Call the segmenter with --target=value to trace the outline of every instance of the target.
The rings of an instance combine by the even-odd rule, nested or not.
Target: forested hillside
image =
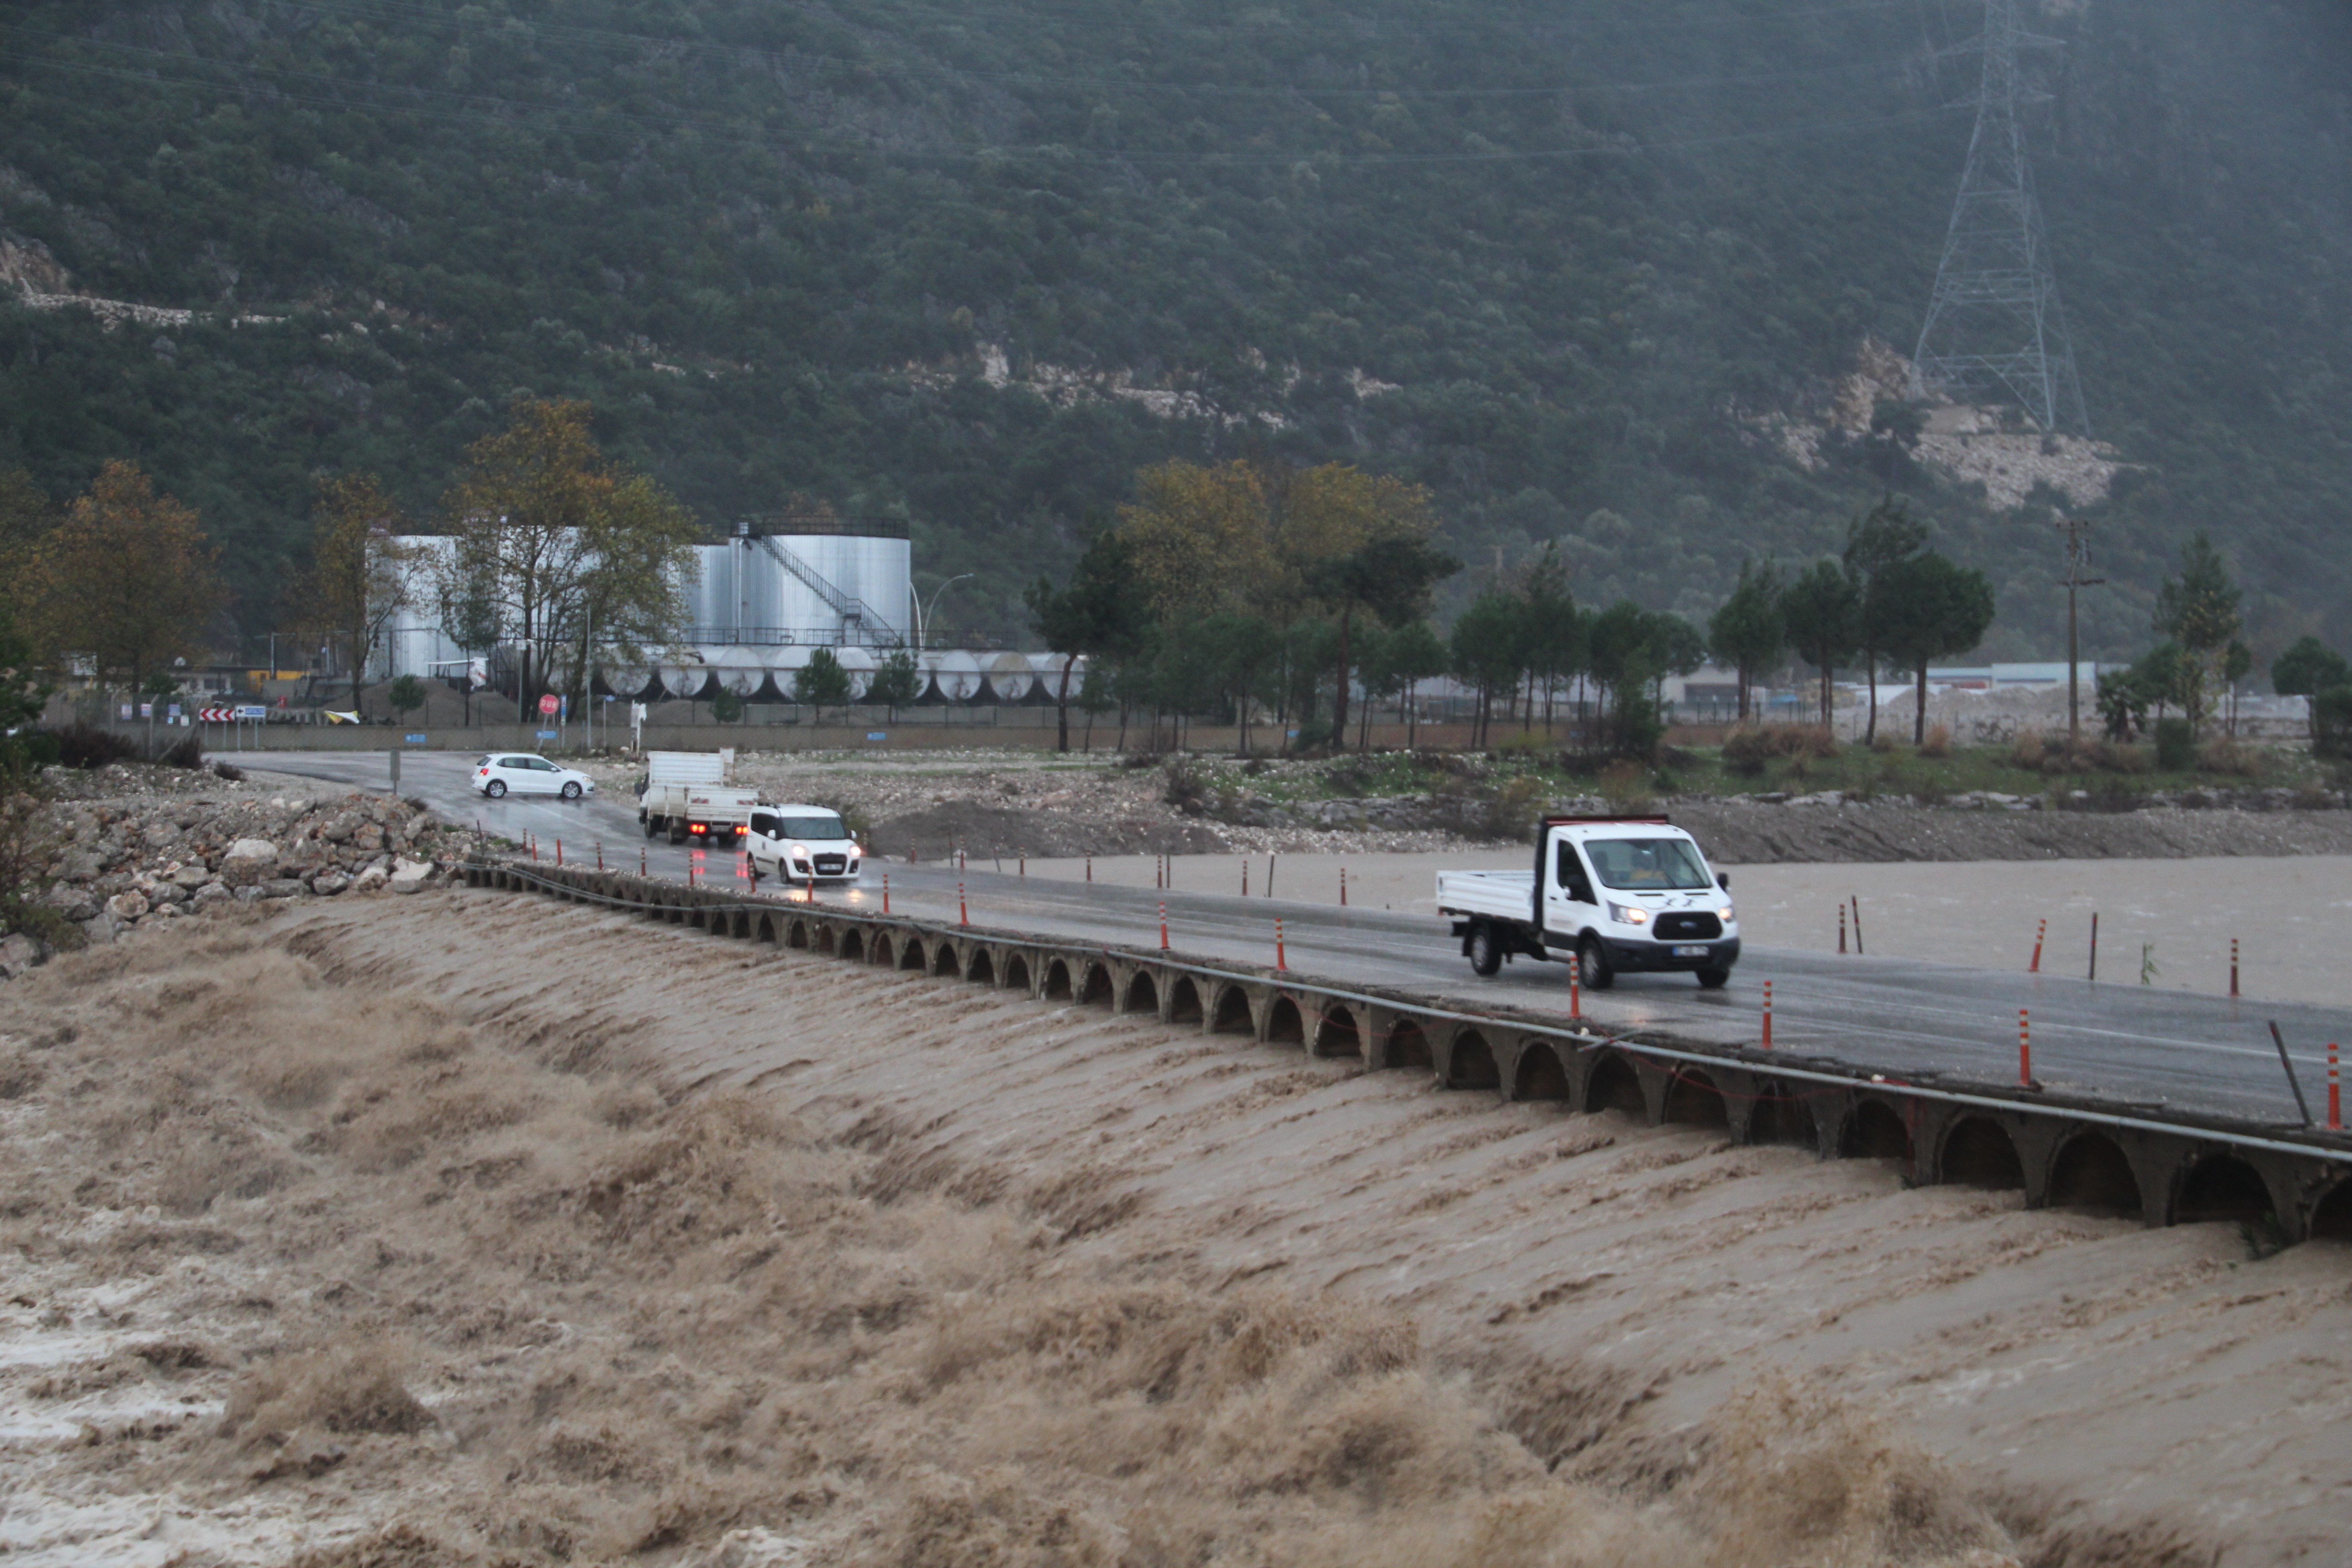
[[[366,467],[428,517],[460,454],[519,393],[593,399],[607,449],[654,472],[713,529],[803,492],[845,511],[909,517],[924,580],[971,571],[946,618],[1014,632],[1022,582],[1066,563],[1146,462],[1168,456],[1340,458],[1428,484],[1474,582],[1559,538],[1580,595],[1704,613],[1750,553],[1808,557],[1890,482],[2000,587],[2000,654],[2059,647],[2058,554],[2042,500],[2009,510],[1874,442],[1830,439],[1808,468],[1770,435],[1769,416],[1818,413],[1870,337],[1909,350],[1969,132],[1969,0],[23,0],[0,27],[0,454],[62,498],[113,458],[135,458],[205,515],[251,629],[269,624],[317,473]],[[2352,638],[2352,19],[2336,0],[2046,0],[2030,19],[2065,47],[2040,53],[2035,163],[2095,430],[2129,467],[2096,514],[2109,589],[2085,597],[2092,644],[2112,652],[2143,642],[2152,587],[2182,535],[2207,527],[2248,578],[2252,631],[2265,654],[2313,628]],[[112,321],[53,298],[71,293],[194,312]]]

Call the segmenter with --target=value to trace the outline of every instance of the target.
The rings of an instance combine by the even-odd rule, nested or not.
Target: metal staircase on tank
[[[855,628],[860,641],[873,646],[899,647],[904,639],[889,623],[863,600],[845,594],[798,555],[745,521],[737,523],[738,535],[754,541],[781,565],[813,591],[836,614],[843,617],[845,631]]]

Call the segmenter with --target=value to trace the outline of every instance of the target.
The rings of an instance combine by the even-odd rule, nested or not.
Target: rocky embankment
[[[40,900],[58,910],[92,943],[106,943],[132,930],[224,906],[381,891],[413,893],[441,880],[472,837],[429,816],[418,804],[354,793],[329,797],[264,796],[234,791],[224,799],[172,791],[145,791],[131,796],[60,801],[48,815],[54,845]],[[49,944],[19,931],[0,937],[0,978],[48,957]]]

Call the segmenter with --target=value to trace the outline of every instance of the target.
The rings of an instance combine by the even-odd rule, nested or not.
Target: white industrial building
[[[680,584],[687,616],[673,645],[646,650],[652,663],[636,668],[598,663],[593,684],[598,694],[626,700],[706,700],[724,689],[751,701],[789,701],[794,677],[817,647],[830,648],[849,673],[855,697],[862,697],[875,668],[891,651],[919,643],[906,525],[887,522],[792,522],[768,529],[748,521],[724,543],[693,546],[690,576]],[[923,701],[1019,702],[1038,700],[1046,670],[1058,677],[1061,660],[1052,655],[924,647],[917,655],[928,679]],[[442,627],[435,594],[426,592],[389,625],[376,656],[378,678],[464,676],[496,685],[509,665],[504,651],[462,648]],[[436,562],[446,562],[455,543],[445,536],[411,536],[400,542]]]

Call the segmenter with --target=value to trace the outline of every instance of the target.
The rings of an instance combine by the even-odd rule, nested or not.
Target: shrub
[[[2158,769],[2168,772],[2187,770],[2194,764],[2196,758],[2194,731],[2188,719],[2179,717],[2168,717],[2158,721],[2156,726],[2156,760]]]
[[[1952,750],[1952,733],[1948,724],[1937,722],[1928,726],[1919,750],[1922,756],[1939,759],[1948,757]]]
[[[2249,777],[2257,776],[2264,771],[2263,755],[2257,749],[2224,736],[2209,742],[2199,752],[2197,765],[2202,773]]]
[[[201,743],[195,735],[190,734],[162,752],[156,760],[159,763],[189,770],[201,769],[204,765]]]
[[[2313,754],[2324,758],[2341,758],[2352,756],[2352,686],[2336,686],[2310,697]]]
[[[1641,815],[1654,810],[1654,803],[1643,791],[1643,770],[1639,763],[1629,758],[1611,763],[1601,774],[1600,788],[1612,811],[1620,815]]]
[[[1188,757],[1178,755],[1167,763],[1162,798],[1164,802],[1189,815],[1199,816],[1208,790],[1200,768]]]
[[[91,770],[134,758],[138,749],[130,742],[110,731],[79,722],[52,733],[58,747],[58,761],[71,768]]]
[[[1823,726],[1742,726],[1727,734],[1722,753],[1726,766],[1735,772],[1751,775],[1762,772],[1769,759],[1776,757],[1831,759],[1836,757],[1841,750],[1832,732]]]
[[[1721,752],[1724,767],[1736,773],[1751,776],[1761,773],[1773,753],[1767,731],[1756,726],[1741,726],[1731,731],[1726,737]]]
[[[2009,760],[2012,765],[2022,770],[2038,772],[2042,769],[2047,754],[2047,745],[2042,735],[2037,731],[2026,731],[2018,735],[2011,746]]]
[[[242,782],[246,776],[244,771],[225,760],[216,760],[212,766],[212,772],[216,777],[228,782]]]

